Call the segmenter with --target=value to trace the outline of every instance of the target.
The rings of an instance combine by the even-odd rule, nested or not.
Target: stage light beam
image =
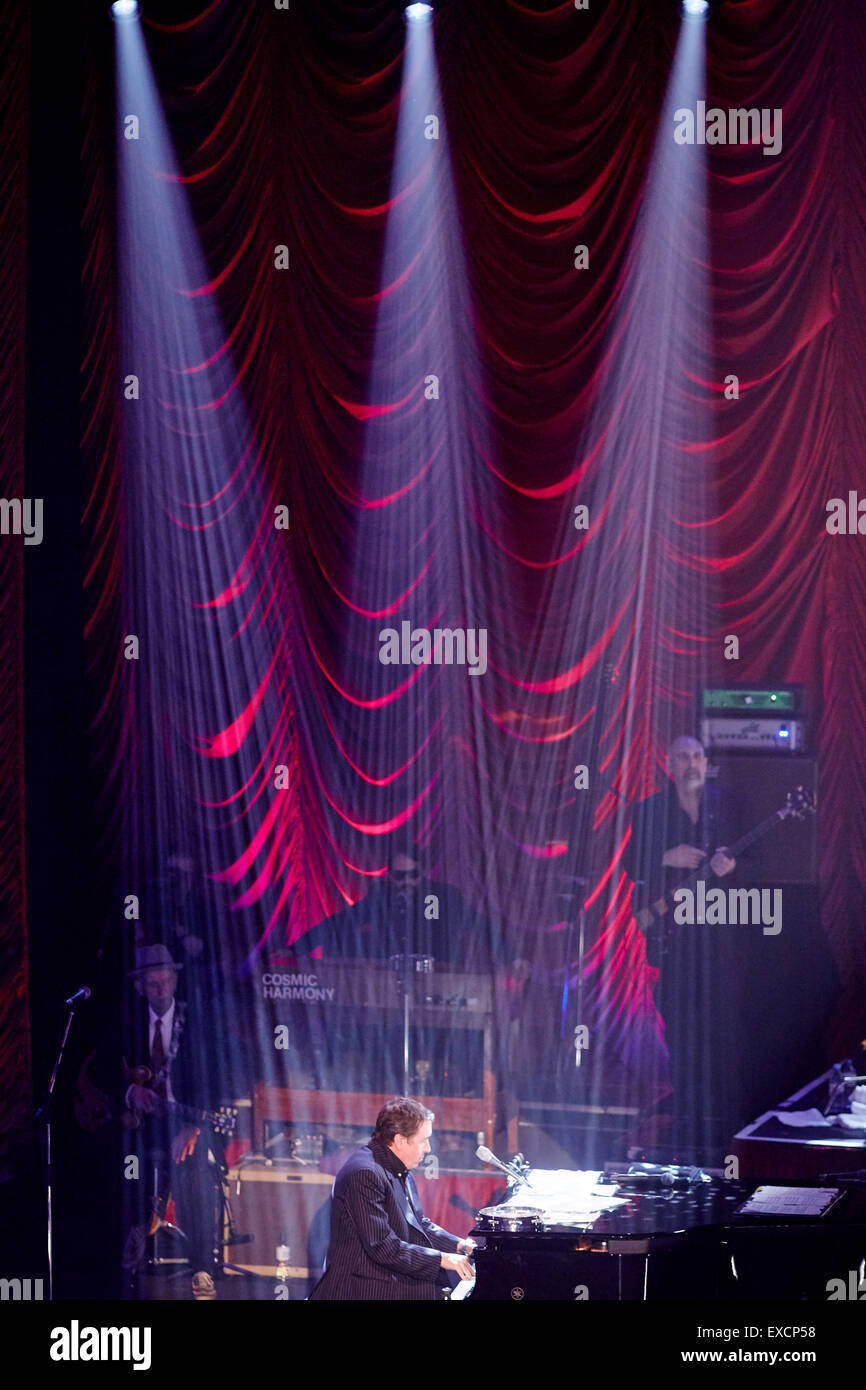
[[[140,11],[138,0],[114,0],[111,9],[113,19],[117,21],[131,21],[140,18]]]
[[[404,16],[407,22],[416,23],[429,22],[432,18],[433,12],[433,8],[430,4],[414,3],[406,7],[404,12]]]

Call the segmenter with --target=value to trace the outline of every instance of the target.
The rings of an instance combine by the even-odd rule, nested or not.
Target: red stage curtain
[[[740,635],[739,680],[805,681],[820,743],[822,920],[841,968],[847,999],[835,1043],[850,1039],[866,979],[863,921],[866,878],[866,539],[826,534],[825,502],[866,484],[863,462],[866,264],[866,10],[858,0],[739,0],[726,5],[710,28],[708,97],[715,105],[784,108],[784,147],[775,158],[717,150],[709,163],[712,450],[719,485],[701,522],[718,583],[713,650],[729,631]],[[172,23],[169,7],[151,6],[146,32],[272,494],[292,501],[295,699],[320,731],[321,665],[340,677],[353,512],[359,482],[367,395],[401,80],[402,18],[393,4],[334,2],[277,10],[266,5],[204,5],[191,23]],[[539,562],[554,556],[573,489],[565,489],[605,371],[604,347],[619,295],[676,37],[674,5],[611,3],[576,12],[573,5],[461,0],[441,8],[436,40],[482,369],[468,384],[474,415],[490,432],[489,467],[500,479],[496,554],[507,553],[511,591],[530,614],[543,590]],[[86,210],[85,287],[92,333],[85,356],[89,642],[107,831],[118,804],[123,723],[118,666],[117,599],[120,576],[111,212],[112,88],[104,52],[94,50],[83,154],[92,192]],[[364,712],[346,707],[336,735],[314,749],[299,726],[294,774],[303,790],[299,848],[285,867],[294,894],[292,936],[363,892],[358,836],[333,816],[323,789],[340,787],[346,817],[369,805],[370,785],[355,786],[344,759],[365,745]],[[627,948],[615,955],[612,996],[648,1008],[635,980],[643,957],[623,916],[615,924]],[[269,270],[276,243],[291,245],[293,272],[276,278]],[[591,245],[591,273],[571,271],[576,243]],[[739,376],[741,396],[734,412],[721,391],[727,373]],[[499,730],[504,760],[515,756]],[[716,677],[731,676],[720,657]]]

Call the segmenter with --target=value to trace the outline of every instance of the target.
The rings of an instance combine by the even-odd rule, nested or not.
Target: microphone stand
[[[601,799],[595,783],[599,762],[598,753],[609,691],[618,679],[618,670],[608,662],[603,669],[599,685],[599,692],[592,722],[589,753],[586,763],[593,778],[586,799],[577,790],[572,834],[569,845],[569,861],[577,869],[582,868],[588,856],[590,831],[595,807]],[[566,886],[560,896],[564,899],[568,923],[561,1008],[560,1037],[564,1041],[567,1023],[567,1011],[570,985],[569,978],[575,914],[578,921],[578,954],[577,1001],[578,1023],[583,1023],[585,940],[585,887],[589,880],[578,872],[566,879]],[[565,1054],[561,1047],[557,1071],[561,1073]],[[574,913],[577,889],[581,890],[580,907]],[[576,1064],[580,1066],[581,1050],[576,1052]],[[605,790],[615,790],[608,784]]]
[[[566,1032],[567,1009],[569,993],[569,970],[574,932],[575,902],[579,890],[585,890],[589,882],[588,878],[572,874],[565,881],[567,885],[559,896],[564,901],[566,916],[568,921],[565,956],[565,966],[561,1004],[561,1014],[560,1035],[563,1040]],[[578,954],[579,970],[577,986],[577,1010],[579,1019],[582,1013],[583,991],[583,964],[585,948],[585,891],[583,891],[577,912],[578,924]]]
[[[77,1006],[86,996],[80,990],[78,995],[73,995],[66,1003],[67,1013],[58,1051],[49,1081],[44,1104],[36,1111],[35,1118],[44,1127],[47,1231],[48,1288],[49,1301],[53,1300],[53,1185],[51,1136],[53,1099],[57,1079],[72,1022]]]
[[[403,1084],[402,1095],[408,1096],[410,1092],[410,1002],[411,980],[410,974],[411,964],[411,924],[408,899],[405,891],[400,891],[397,895],[398,908],[404,919],[402,977],[403,1015]]]

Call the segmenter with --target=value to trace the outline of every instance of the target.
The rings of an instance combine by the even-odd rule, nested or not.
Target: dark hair
[[[398,1133],[410,1139],[420,1128],[423,1124],[434,1119],[433,1113],[417,1100],[404,1097],[400,1097],[388,1101],[379,1112],[372,1137],[376,1141],[389,1147]]]

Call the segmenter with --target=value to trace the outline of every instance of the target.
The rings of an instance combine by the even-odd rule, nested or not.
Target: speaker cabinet
[[[784,805],[790,792],[802,786],[817,796],[817,764],[812,757],[720,753],[709,756],[708,777],[743,801],[750,820],[744,831],[759,823]],[[757,846],[758,853],[754,873],[750,872],[750,881],[756,885],[816,884],[818,864],[816,812],[806,812],[803,818],[786,817],[771,828]]]

